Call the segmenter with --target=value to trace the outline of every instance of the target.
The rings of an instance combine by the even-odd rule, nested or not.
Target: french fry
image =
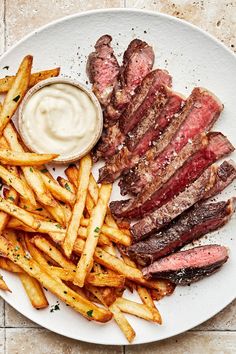
[[[72,262],[64,256],[60,250],[58,249],[51,243],[40,235],[34,236],[31,240],[35,246],[46,254],[59,264],[62,267],[73,271],[74,269],[75,271],[76,267],[73,262]]]
[[[102,288],[96,287],[92,285],[88,284],[86,284],[86,290],[87,288],[89,292],[98,299],[100,303],[102,303],[105,307],[109,307],[116,299],[115,293],[110,291],[111,288],[105,287],[107,288]]]
[[[20,273],[24,271],[17,265],[10,260],[6,258],[1,257],[0,260],[0,268],[1,268],[7,271],[15,273]]]
[[[160,324],[162,324],[162,319],[160,314],[154,303],[149,291],[146,288],[139,286],[137,287],[137,291],[143,303],[144,304],[149,308],[153,315],[154,321]]]
[[[45,207],[40,205],[42,204],[37,203],[36,206],[32,205],[29,200],[26,200],[22,198],[20,198],[18,205],[21,208],[30,212],[34,214],[39,215],[45,218],[46,219],[50,219],[51,217],[50,213],[44,208]]]
[[[156,289],[163,293],[163,295],[168,295],[169,291],[173,289],[168,284],[172,284],[167,281],[157,280],[153,281],[144,279],[141,271],[137,268],[131,267],[124,263],[121,259],[110,254],[101,248],[97,247],[94,254],[94,260],[98,263],[115,272],[123,275],[128,279],[133,281],[136,283],[152,289]],[[77,239],[75,243],[73,251],[78,254],[82,253],[85,246],[85,242],[81,239]]]
[[[0,160],[2,164],[18,166],[40,166],[40,165],[48,163],[59,156],[58,154],[42,154],[23,152],[12,151],[8,149],[0,149]]]
[[[122,331],[129,342],[130,344],[133,341],[136,335],[135,331],[134,330],[124,315],[120,310],[118,306],[114,303],[109,307],[109,310],[113,313],[114,317],[114,319],[121,330]]]
[[[55,220],[60,224],[64,226],[66,225],[66,218],[65,213],[63,207],[60,203],[55,200],[55,206],[44,205],[44,207],[52,217]]]
[[[70,257],[73,249],[73,246],[76,240],[80,223],[82,217],[86,199],[87,192],[89,181],[90,171],[91,173],[92,162],[91,158],[88,154],[87,156],[83,157],[80,162],[79,181],[78,189],[76,195],[76,201],[74,205],[70,221],[67,230],[63,246],[64,251],[67,257]]]
[[[12,188],[11,188],[5,192],[5,198],[6,198],[11,202],[14,204],[17,204],[18,200],[18,195],[16,191]],[[7,225],[10,219],[10,216],[4,212],[2,211],[0,211],[0,232],[1,234]]]
[[[105,235],[112,241],[116,243],[121,244],[127,246],[131,245],[131,238],[119,230],[114,228],[112,228],[104,224],[103,225],[101,228],[101,232]]]
[[[0,289],[4,291],[8,291],[11,292],[11,291],[4,280],[2,275],[0,275]]]
[[[110,241],[105,235],[101,234],[100,234],[98,242],[98,244],[102,246],[106,245],[110,245]],[[87,239],[87,228],[81,227],[80,227],[78,231],[78,236],[81,238],[85,240]]]
[[[100,308],[95,305],[81,296],[64,284],[55,279],[43,270],[43,268],[36,262],[32,259],[28,259],[23,257],[17,257],[17,254],[11,242],[7,241],[4,237],[0,236],[0,252],[10,259],[22,268],[25,272],[39,281],[42,285],[44,287],[60,298],[60,299],[80,313],[89,320],[93,320],[101,322],[105,322],[109,321],[112,317],[111,312],[105,309]]]
[[[153,316],[152,311],[150,311],[149,307],[143,304],[137,303],[133,301],[123,298],[117,298],[115,302],[115,303],[121,311],[129,314],[134,315],[140,318],[144,319],[148,321],[155,321],[155,319]]]
[[[62,228],[59,224],[51,222],[38,219],[32,214],[7,201],[2,198],[0,198],[0,210],[1,210],[12,216],[16,217],[17,219],[21,221],[28,226],[40,232],[46,233],[50,232],[61,233],[65,233],[65,229]]]
[[[47,299],[39,282],[35,279],[26,273],[20,273],[19,276],[24,288],[33,307],[37,309],[42,309],[48,307],[48,303]]]
[[[29,166],[22,166],[22,170],[25,178],[27,182],[32,189],[35,193],[39,202],[40,202],[44,205],[55,206],[55,202],[49,191],[47,190],[39,173],[36,168]],[[24,149],[18,139],[18,134],[11,122],[9,123],[4,130],[3,134],[7,141],[11,150],[20,152],[24,152]],[[31,195],[29,195],[29,199],[33,205],[36,205],[34,194],[31,191]]]
[[[86,209],[89,215],[91,215],[94,207],[94,203],[92,198],[89,193],[87,193],[85,205],[86,207]]]
[[[28,250],[33,259],[39,264],[43,267],[49,270],[49,266],[46,259],[45,259],[43,255],[34,245],[30,240],[31,238],[27,236],[25,236],[25,242]]]
[[[18,274],[24,288],[33,307],[37,308],[38,309],[46,308],[48,306],[48,302],[41,286],[37,280],[33,278],[29,275],[24,272],[21,272]],[[17,255],[17,257],[24,257],[29,258],[29,254],[25,252],[29,252],[24,249],[24,240],[21,236],[20,238],[22,242],[19,241],[14,231],[5,231],[4,234],[7,240],[11,242]]]
[[[90,174],[88,190],[90,195],[92,199],[94,204],[96,205],[98,200],[99,192],[99,188],[94,178],[92,173]]]
[[[70,182],[77,188],[79,183],[80,178],[79,173],[79,169],[75,166],[77,165],[72,164],[68,166],[65,171],[65,174]]]
[[[87,237],[84,248],[77,266],[77,269],[74,281],[74,284],[83,287],[86,277],[92,268],[93,264],[93,257],[98,241],[100,233],[105,217],[108,203],[111,195],[112,187],[109,183],[105,185],[102,185],[99,192],[99,196],[97,204],[93,210],[87,232]]]
[[[47,70],[46,70],[31,74],[30,77],[29,83],[29,87],[33,87],[36,84],[41,81],[49,78],[58,76],[60,72],[60,68],[58,66],[58,68]],[[9,91],[15,80],[15,76],[7,76],[7,77],[0,79],[0,93],[5,93]]]
[[[75,201],[75,194],[70,191],[69,190],[68,188],[66,189],[62,187],[54,180],[45,175],[46,174],[41,173],[41,176],[45,185],[55,198],[69,204],[73,205]]]
[[[17,177],[12,173],[2,166],[0,166],[0,178],[2,178],[5,182],[8,185],[12,187],[25,199],[29,198],[28,197],[27,189],[28,189],[27,185],[18,177]]]
[[[69,191],[74,194],[76,193],[76,189],[74,185],[70,182],[62,177],[58,176],[60,177],[57,177],[57,180],[58,182],[61,186]]]
[[[29,84],[33,57],[29,55],[23,59],[21,63],[13,83],[8,92],[4,100],[2,108],[0,114],[0,135],[2,135],[4,129],[16,111],[25,94],[27,91]]]

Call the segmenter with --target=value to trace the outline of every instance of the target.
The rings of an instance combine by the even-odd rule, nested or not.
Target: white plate
[[[214,129],[224,132],[235,146],[236,144],[236,106],[235,102],[236,84],[236,63],[235,56],[224,46],[206,33],[187,23],[166,15],[143,11],[116,9],[89,12],[68,17],[53,23],[33,33],[21,41],[4,55],[0,61],[0,67],[10,66],[9,71],[1,70],[0,76],[14,74],[20,61],[25,54],[34,54],[34,70],[46,69],[56,65],[61,66],[62,74],[86,82],[87,78],[85,72],[86,56],[92,51],[94,43],[100,35],[107,33],[112,34],[115,50],[120,55],[131,40],[136,37],[143,39],[153,45],[156,55],[155,67],[167,68],[173,76],[174,84],[174,89],[184,94],[189,94],[194,86],[201,85],[211,90],[221,99],[225,106],[224,111]],[[133,317],[129,318],[137,333],[134,343],[144,343],[164,339],[188,330],[210,318],[235,299],[236,291],[235,273],[236,269],[236,239],[235,235],[236,221],[235,217],[222,229],[202,239],[201,243],[218,243],[228,246],[230,250],[230,259],[220,272],[189,287],[178,287],[173,295],[165,298],[157,304],[163,317],[163,325],[159,326]],[[32,308],[17,277],[4,272],[7,282],[12,290],[12,294],[1,292],[2,297],[11,305],[28,318],[44,327],[63,335],[76,339],[94,343],[123,345],[128,343],[114,322],[105,325],[89,322],[68,307],[61,303],[59,311],[50,314],[50,308],[38,311]],[[224,199],[235,194],[233,185],[223,194]],[[47,293],[51,305],[55,304],[57,299],[52,294]],[[119,199],[119,189],[115,188],[112,199]],[[56,174],[61,172],[56,166]]]

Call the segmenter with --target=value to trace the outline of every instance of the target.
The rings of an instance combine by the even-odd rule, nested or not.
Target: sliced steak
[[[130,218],[140,218],[150,211],[160,207],[176,195],[184,190],[186,186],[190,184],[200,176],[205,169],[220,158],[232,152],[234,148],[228,140],[222,133],[208,133],[208,144],[196,150],[173,175],[170,179],[166,180],[168,173],[164,176],[165,170],[163,172],[162,176],[157,176],[158,178],[152,181],[152,183],[144,188],[137,197],[132,199],[127,202],[126,201],[112,202],[110,206],[113,215],[119,218],[121,217]],[[175,160],[172,161],[172,167],[166,170],[175,169]],[[185,144],[184,152],[189,147]],[[177,159],[183,154],[183,151]]]
[[[117,82],[117,78],[119,71],[119,65],[115,56],[113,49],[110,44],[112,40],[112,37],[108,35],[104,35],[99,38],[95,45],[95,52],[93,52],[89,55],[87,63],[87,74],[91,83],[93,84],[93,91],[101,104],[105,107],[109,104],[113,89]]]
[[[142,156],[149,148],[153,141],[156,141],[170,123],[173,117],[181,110],[183,102],[183,98],[179,95],[171,91],[167,87],[160,85],[155,97],[155,101],[146,113],[142,116],[138,126],[131,131],[125,141],[125,146],[107,162],[105,166],[99,170],[99,182],[108,183],[112,182],[121,175],[122,172],[134,166],[137,162],[140,156]]]
[[[137,194],[151,181],[156,178],[158,171],[168,165],[187,143],[189,141],[202,132],[208,131],[213,125],[218,117],[223,108],[222,104],[219,101],[212,93],[202,88],[195,88],[186,102],[181,114],[174,119],[172,121],[168,128],[158,141],[158,143],[149,150],[144,158],[140,160],[138,164],[126,175],[121,183],[122,191],[123,196],[128,190],[130,193]]]
[[[206,169],[202,175],[182,192],[173,198],[168,202],[158,209],[157,209],[146,216],[140,221],[135,224],[131,227],[131,232],[133,236],[134,242],[138,242],[138,241],[147,237],[151,234],[159,230],[164,226],[170,223],[174,219],[186,210],[202,199],[207,191],[214,185],[215,180],[217,171],[216,167],[212,165]]]
[[[226,247],[217,245],[206,245],[193,248],[185,251],[181,251],[159,260],[147,267],[143,269],[143,275],[147,278],[159,278],[168,279],[174,283],[180,285],[186,285],[199,280],[214,273],[228,260],[228,252]]]
[[[209,203],[205,202],[200,205],[196,205],[189,209],[189,210],[182,214],[166,228],[144,240],[132,245],[128,249],[128,253],[131,258],[138,263],[143,266],[153,263],[156,260],[175,252],[185,245],[199,238],[208,233],[216,230],[226,224],[232,215],[235,209],[234,200],[230,200],[226,202],[225,201],[213,203]]]
[[[152,47],[145,42],[138,39],[134,39],[129,45],[123,56],[123,63],[120,69],[120,71],[117,84],[114,88],[110,104],[108,105],[105,116],[105,125],[113,125],[117,121],[129,102],[131,97],[134,93],[137,86],[139,86],[143,79],[151,70],[153,66],[154,60],[154,53]]]
[[[236,177],[236,169],[234,161],[230,160],[231,161],[224,161],[219,167],[217,171],[216,180],[214,186],[205,194],[204,199],[208,199],[213,197],[225,189]]]

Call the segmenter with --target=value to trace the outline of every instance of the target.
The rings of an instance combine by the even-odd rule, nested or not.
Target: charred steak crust
[[[183,212],[188,209],[203,198],[205,194],[213,185],[215,181],[216,171],[216,167],[212,165],[205,170],[200,177],[189,186],[182,192],[176,196],[164,205],[158,209],[152,212],[131,227],[131,233],[135,243],[147,237],[153,233],[159,230],[164,226],[169,223]]]
[[[117,77],[119,72],[119,65],[113,50],[111,46],[112,37],[109,35],[104,35],[98,39],[95,45],[95,51],[90,54],[87,61],[87,74],[91,83],[93,84],[93,91],[97,97],[100,103],[105,107],[109,104],[113,89],[117,81]]]
[[[170,123],[175,114],[179,112],[183,103],[183,98],[162,85],[160,85],[156,93],[155,100],[152,105],[141,118],[139,123],[129,134],[126,138],[124,147],[107,162],[105,166],[99,170],[99,182],[111,183],[125,171],[134,166],[142,155],[146,152],[154,141],[160,137]]]
[[[205,202],[200,205],[195,205],[187,211],[179,216],[177,219],[172,221],[169,226],[157,233],[144,240],[132,245],[128,249],[128,253],[130,257],[138,263],[143,266],[147,265],[162,257],[166,256],[178,250],[185,245],[201,237],[207,233],[214,231],[226,224],[233,214],[235,207],[235,202],[231,199],[230,201],[224,202],[209,203]]]
[[[226,247],[217,245],[207,245],[193,248],[185,251],[181,251],[161,259],[155,262],[148,267],[143,269],[143,275],[147,278],[161,278],[170,280],[174,283],[180,285],[186,285],[199,280],[214,273],[228,260],[228,252]]]
[[[195,88],[187,100],[181,114],[173,120],[163,135],[155,145],[146,154],[145,158],[141,159],[138,163],[128,174],[124,176],[124,181],[121,182],[122,192],[123,196],[128,191],[134,194],[138,194],[146,184],[151,182],[157,175],[159,170],[171,163],[174,158],[188,142],[199,134],[207,131],[211,128],[219,116],[223,108],[223,106],[213,94],[207,90],[202,88]]]
[[[134,39],[129,45],[123,56],[123,63],[120,69],[118,80],[112,94],[111,101],[107,108],[105,116],[105,125],[113,125],[117,121],[129,102],[130,98],[134,94],[136,87],[140,84],[142,80],[151,70],[153,66],[154,60],[154,53],[152,47],[145,42],[138,39]]]
[[[166,180],[165,176],[163,176],[163,181],[160,177],[152,181],[147,187],[143,189],[138,196],[125,205],[123,201],[121,203],[117,202],[110,205],[111,210],[116,217],[136,218],[140,218],[150,211],[163,205],[176,195],[185,189],[185,187],[197,179],[206,168],[220,158],[232,152],[234,149],[232,145],[224,135],[220,133],[212,132],[207,135],[208,144],[204,145],[197,150],[183,163],[181,167],[174,172],[170,179]],[[176,159],[179,160],[179,158],[188,147],[186,144]],[[175,160],[173,160],[171,166],[175,168]],[[167,169],[166,177],[170,169],[167,165],[166,171]],[[165,174],[165,168],[163,172]]]

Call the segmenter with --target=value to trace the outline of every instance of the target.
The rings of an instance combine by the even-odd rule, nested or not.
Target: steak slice
[[[224,161],[219,167],[217,171],[216,180],[214,186],[205,194],[204,199],[208,199],[213,197],[225,189],[236,177],[236,169],[234,161],[230,160],[231,161]]]
[[[107,107],[105,115],[105,125],[113,125],[117,121],[129,102],[131,97],[134,93],[137,86],[139,86],[143,79],[151,70],[153,66],[154,60],[154,53],[152,47],[145,42],[138,39],[134,39],[129,45],[123,56],[123,63],[120,69],[117,85],[114,88],[110,104]]]
[[[141,119],[138,126],[131,131],[125,141],[126,145],[115,155],[108,161],[104,167],[99,170],[99,182],[108,183],[112,182],[121,175],[122,172],[134,166],[137,162],[140,156],[142,156],[149,148],[153,141],[159,138],[159,137],[170,123],[175,114],[176,114],[181,110],[183,102],[183,98],[179,95],[171,91],[167,87],[160,85],[157,94],[156,92],[155,102],[149,109]]]
[[[186,285],[190,283],[195,282],[201,279],[205,276],[209,276],[218,270],[228,259],[228,252],[226,247],[218,245],[206,245],[193,248],[185,251],[181,251],[161,259],[155,262],[149,266],[143,269],[143,274],[145,278],[159,278],[168,279],[174,283],[180,285]]]
[[[214,185],[217,171],[216,167],[213,165],[208,167],[198,179],[187,187],[185,190],[173,198],[168,202],[158,209],[157,209],[146,216],[138,222],[131,227],[131,232],[133,236],[134,242],[138,242],[138,241],[147,237],[151,234],[159,230],[170,222],[186,210],[202,199],[207,191]]]
[[[87,74],[91,83],[93,84],[93,91],[101,104],[105,107],[109,104],[113,89],[117,81],[119,70],[119,65],[115,56],[113,49],[110,44],[112,40],[112,37],[108,35],[104,35],[99,38],[95,45],[95,51],[90,54],[87,61]]]
[[[140,160],[138,164],[126,175],[120,184],[122,189],[121,191],[123,195],[129,192],[137,195],[149,182],[156,178],[158,171],[168,165],[187,143],[189,141],[202,132],[206,132],[212,127],[223,108],[222,104],[219,101],[212,93],[205,89],[201,88],[195,88],[187,100],[185,105],[180,115],[173,119],[168,128],[153,147],[149,150],[144,158]]]
[[[226,224],[231,217],[235,209],[234,202],[232,198],[231,200],[213,203],[209,203],[205,202],[200,205],[196,205],[189,209],[189,210],[182,214],[166,228],[144,240],[132,245],[128,249],[128,253],[131,258],[141,265],[144,266],[154,262],[156,260],[175,252],[185,245],[199,238],[208,233],[216,230]]]
[[[185,161],[181,167],[177,169],[170,179],[166,179],[169,173],[168,169],[173,171],[176,167],[175,164],[175,160],[173,160],[171,168],[167,169],[167,173],[165,176],[165,170],[163,171],[162,176],[159,176],[143,189],[137,197],[132,199],[127,202],[126,201],[112,202],[110,206],[113,215],[119,218],[121,217],[130,218],[140,218],[150,211],[160,207],[176,195],[185,189],[185,187],[198,178],[205,169],[220,158],[232,152],[235,149],[224,135],[220,133],[213,132],[207,134],[208,140],[208,144],[199,148]],[[188,146],[186,144],[177,160],[179,161],[181,156]]]

